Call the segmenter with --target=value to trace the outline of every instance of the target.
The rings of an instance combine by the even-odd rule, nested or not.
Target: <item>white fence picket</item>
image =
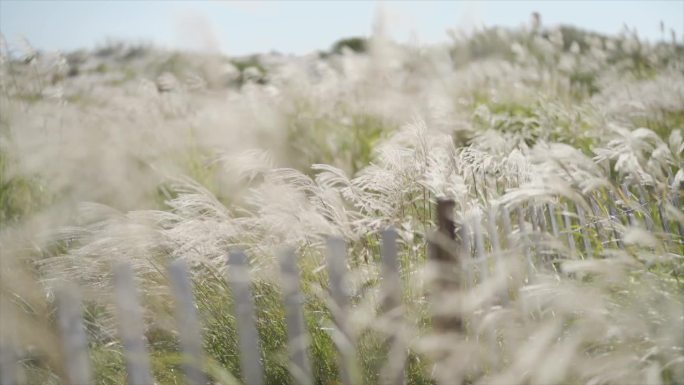
[[[546,206],[549,216],[551,225],[552,233],[555,239],[559,239],[559,229],[557,221],[557,217],[556,208],[554,204],[549,202]]]
[[[578,203],[576,206],[576,211],[578,218],[580,229],[581,234],[583,242],[583,246],[585,254],[585,258],[592,259],[593,257],[592,247],[588,233],[588,228],[585,215],[584,210]]]
[[[82,318],[82,311],[81,300],[76,288],[68,284],[64,283],[55,289],[58,324],[62,339],[62,344],[65,363],[65,369],[69,384],[75,385],[92,383],[90,359],[88,349],[88,343],[85,329]]]
[[[562,212],[563,222],[565,229],[568,247],[570,251],[570,255],[573,257],[577,256],[575,240],[574,239],[572,220],[569,211],[569,206],[565,201],[562,205],[563,210]]]
[[[613,229],[614,242],[619,248],[624,249],[624,245],[622,241],[621,237],[615,225],[617,223],[622,223],[617,213],[615,202],[616,198],[610,189],[607,193],[608,197],[608,201],[607,203],[609,214],[611,221],[611,226]]]
[[[303,311],[304,298],[301,292],[300,283],[299,271],[294,250],[288,249],[280,254],[281,283],[283,291],[283,298],[285,307],[289,357],[290,367],[290,372],[297,384],[305,385],[309,385],[313,384],[313,378],[311,370],[311,366],[307,352],[309,344],[309,336],[305,327],[304,310]]]
[[[382,268],[382,303],[381,310],[383,314],[389,318],[389,322],[393,324],[401,322],[401,313],[399,312],[401,303],[401,283],[399,263],[397,252],[397,235],[393,227],[382,232],[382,246],[381,250]],[[387,358],[387,362],[382,371],[381,376],[381,381],[383,385],[403,385],[406,381],[405,375],[407,347],[403,346],[402,340],[393,335],[388,339],[387,344],[390,353]]]
[[[117,305],[119,332],[123,347],[128,375],[127,379],[128,385],[146,385],[154,383],[150,369],[150,364],[147,350],[145,346],[143,315],[138,301],[133,270],[129,263],[122,263],[114,267],[114,288]]]
[[[0,330],[0,385],[19,385],[20,383],[18,369],[18,360],[17,347],[13,337],[7,330]],[[4,299],[0,298],[0,302]]]
[[[264,384],[263,368],[260,355],[259,344],[259,337],[255,322],[255,310],[250,288],[251,283],[247,258],[243,251],[236,250],[230,253],[228,260],[229,267],[228,272],[228,279],[232,291],[234,302],[234,313],[236,318],[239,343],[239,348],[240,364],[242,372],[242,377],[246,385],[260,385]]]
[[[353,339],[349,326],[348,314],[349,308],[349,298],[347,278],[347,264],[346,246],[343,239],[336,237],[330,237],[327,241],[327,267],[329,278],[329,285],[330,295],[333,302],[333,315],[337,328],[336,340],[338,351],[338,363],[341,383],[344,385],[353,385],[358,383],[357,375],[354,362],[355,358],[355,351]]]
[[[485,253],[484,244],[484,238],[481,227],[481,217],[478,212],[472,218],[472,225],[474,236],[475,246],[475,250],[476,254],[475,259],[477,262],[479,273],[479,278],[480,282],[481,282],[487,279],[489,274],[488,269],[488,264],[487,257]]]
[[[472,332],[477,316],[463,316],[457,306],[446,309],[440,306],[462,288],[464,275],[477,265],[479,282],[487,280],[491,269],[504,268],[503,259],[513,249],[524,256],[529,267],[527,278],[533,280],[535,266],[532,258],[543,253],[543,238],[550,230],[555,238],[565,237],[571,255],[593,259],[592,236],[588,226],[595,225],[598,239],[607,239],[613,230],[617,247],[623,247],[615,225],[623,223],[614,203],[614,194],[608,190],[606,206],[614,228],[598,226],[597,220],[606,218],[606,213],[599,209],[596,196],[588,198],[589,207],[574,203],[574,214],[568,202],[515,207],[520,239],[513,239],[510,213],[507,206],[490,206],[486,214],[486,228],[483,228],[481,213],[459,223],[459,237],[455,237],[454,201],[442,201],[438,207],[438,233],[430,242],[430,262],[437,267],[429,298],[433,301],[433,327],[436,332],[458,336]],[[359,384],[361,375],[357,361],[354,336],[350,324],[351,299],[349,291],[346,244],[341,238],[329,237],[327,243],[327,268],[329,280],[330,306],[336,328],[333,336],[339,355],[339,379],[343,385]],[[254,298],[251,293],[250,269],[245,253],[238,250],[229,254],[227,279],[232,292],[237,329],[242,379],[246,385],[263,385],[265,381],[263,362],[261,356]],[[130,264],[125,263],[114,266],[114,291],[117,307],[119,332],[123,347],[129,385],[153,384],[150,360],[145,344],[143,316],[136,289],[134,274]],[[308,350],[310,341],[304,318],[304,299],[300,285],[300,275],[294,250],[287,250],[281,254],[280,263],[291,375],[294,383],[308,385],[315,382]],[[176,319],[186,381],[191,385],[205,385],[210,382],[202,369],[203,360],[202,335],[188,268],[183,259],[172,262],[168,270],[172,293],[176,306]],[[72,384],[92,384],[87,337],[82,318],[82,305],[75,287],[63,284],[56,287],[57,319],[64,349],[66,382]],[[404,320],[402,315],[400,266],[397,253],[397,233],[391,228],[382,233],[380,303],[379,315],[398,330]],[[385,385],[405,385],[408,350],[407,342],[392,330],[387,339],[388,358],[380,373],[380,382]],[[17,353],[7,332],[3,330],[0,340],[0,380],[2,384],[21,385]],[[644,202],[642,186],[633,186],[634,195],[623,185],[623,191],[631,201],[640,201],[647,227],[656,226]],[[677,205],[674,196],[664,196],[658,207],[662,227],[671,237],[670,227],[677,222],[666,217],[664,204],[669,198]],[[575,242],[573,220],[583,240],[579,250]],[[632,225],[640,217],[627,210],[627,219]],[[494,329],[486,330],[489,341],[496,343],[496,334]],[[472,279],[465,284],[472,287],[477,283]],[[488,254],[487,238],[492,252]],[[637,207],[627,202],[628,209]],[[493,344],[493,353],[500,348]],[[549,213],[548,221],[543,210]],[[500,238],[503,233],[505,246]]]
[[[176,319],[183,362],[182,366],[188,385],[204,385],[208,383],[207,377],[202,370],[202,339],[199,321],[193,298],[192,285],[189,275],[188,267],[184,261],[179,259],[171,263],[168,268],[171,285],[172,293],[176,303]]]

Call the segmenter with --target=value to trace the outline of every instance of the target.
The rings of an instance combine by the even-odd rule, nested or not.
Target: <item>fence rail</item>
[[[625,226],[643,226],[650,231],[662,227],[660,235],[673,250],[682,251],[682,224],[667,215],[666,205],[680,206],[676,191],[670,201],[647,202],[643,186],[622,186],[623,201],[619,201],[611,192],[584,197],[586,205],[564,199],[548,202],[529,201],[511,208],[505,205],[491,206],[487,212],[455,218],[454,201],[439,201],[437,205],[437,229],[430,237],[429,261],[434,267],[435,274],[431,286],[430,301],[434,302],[433,329],[440,333],[468,333],[458,315],[440,313],[440,304],[454,290],[473,288],[496,274],[504,255],[514,250],[527,266],[526,279],[530,283],[539,269],[557,269],[558,258],[591,259],[600,256],[591,239],[598,240],[603,248],[625,248],[620,229]],[[255,306],[250,287],[250,272],[248,258],[241,250],[233,250],[226,256],[229,267],[227,277],[233,295],[242,381],[249,385],[264,385],[264,371],[255,316]],[[114,285],[120,338],[125,358],[128,383],[132,385],[152,384],[153,378],[145,342],[143,317],[131,265],[123,263],[114,267]],[[340,382],[346,385],[359,384],[353,334],[349,328],[350,302],[347,279],[347,249],[343,239],[332,237],[327,242],[327,264],[330,298],[329,308],[334,319]],[[170,264],[168,270],[176,311],[176,320],[183,360],[183,372],[188,384],[201,385],[209,383],[209,375],[203,371],[202,322],[197,312],[188,266],[180,259]],[[304,322],[304,297],[301,291],[297,257],[293,250],[284,250],[280,256],[280,272],[288,345],[289,371],[296,384],[314,384],[311,361],[307,353],[310,340]],[[56,291],[58,322],[66,365],[66,382],[79,385],[92,383],[92,373],[78,290],[64,283]],[[381,234],[381,286],[380,315],[396,319],[401,318],[401,283],[396,231],[388,229]],[[390,360],[380,375],[382,383],[396,385],[405,383],[406,347],[401,338],[392,337],[387,340],[388,351],[395,359]],[[17,341],[0,340],[0,379],[3,385],[19,384],[21,366],[17,360],[21,353]],[[607,207],[607,212],[601,212],[601,207]]]

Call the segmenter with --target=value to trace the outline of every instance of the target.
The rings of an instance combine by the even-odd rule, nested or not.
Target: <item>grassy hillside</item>
[[[55,323],[53,288],[64,279],[80,286],[86,303],[84,314],[97,384],[123,384],[126,375],[112,297],[111,266],[124,259],[134,267],[145,308],[146,336],[156,382],[160,384],[182,383],[166,266],[178,258],[190,263],[210,374],[220,383],[240,374],[231,292],[224,278],[227,251],[239,246],[249,255],[263,360],[268,384],[293,383],[287,368],[286,335],[277,261],[283,246],[297,250],[315,383],[336,384],[338,374],[324,256],[326,238],[333,234],[347,241],[353,309],[350,313],[360,377],[367,384],[379,383],[390,335],[406,342],[405,356],[408,384],[535,384],[683,384],[684,375],[684,261],[682,196],[684,136],[684,47],[673,42],[649,43],[630,33],[611,37],[564,27],[549,30],[489,29],[469,35],[451,34],[451,43],[433,46],[402,45],[380,37],[342,39],[325,52],[299,57],[274,53],[238,58],[165,51],[149,46],[113,42],[88,52],[38,53],[26,43],[2,44],[0,60],[0,293],[2,336],[20,346],[21,366],[27,384],[64,384],[64,364]],[[456,221],[500,234],[502,250],[489,239],[481,247],[489,257],[475,282],[452,293],[454,304],[437,303],[466,318],[465,329],[458,335],[439,335],[431,325],[430,275],[426,242],[435,226],[434,205],[441,198],[454,200]],[[380,231],[389,226],[398,229],[404,318],[388,320],[380,316]],[[487,216],[505,209],[510,214],[511,232]],[[526,213],[543,214],[543,228]],[[563,235],[554,234],[550,222],[556,221]],[[543,211],[552,206],[565,209],[562,213]]]

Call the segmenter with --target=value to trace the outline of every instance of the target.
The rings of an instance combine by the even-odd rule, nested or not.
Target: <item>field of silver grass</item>
[[[356,381],[378,384],[387,368],[404,366],[408,383],[463,384],[684,384],[684,260],[682,196],[684,136],[684,48],[675,41],[655,44],[639,40],[633,31],[607,37],[566,27],[545,31],[489,29],[466,35],[452,32],[450,44],[434,46],[396,44],[378,29],[367,42],[304,57],[271,54],[242,58],[160,51],[152,47],[112,43],[89,52],[37,53],[27,42],[3,43],[0,58],[0,219],[2,338],[20,347],[22,380],[32,384],[64,384],[64,364],[55,323],[53,283],[66,280],[78,284],[86,303],[84,314],[96,383],[117,384],[127,380],[112,298],[111,267],[122,260],[133,265],[145,307],[146,339],[157,384],[180,384],[178,341],[166,272],[168,262],[179,259],[190,263],[210,371],[218,384],[241,378],[230,292],[224,281],[227,251],[239,247],[249,255],[266,383],[293,383],[287,368],[286,338],[277,260],[283,247],[294,247],[299,257],[315,383],[337,383],[338,371],[325,268],[325,241],[330,235],[342,237],[348,245],[349,290],[354,304],[348,317],[356,354]],[[427,242],[436,226],[434,208],[438,199],[454,200],[454,218],[474,243],[481,231],[490,235],[472,248],[476,263],[460,253],[463,282],[444,296],[431,292],[436,273],[429,268]],[[397,229],[403,301],[398,318],[381,315],[380,232],[390,225]],[[431,318],[435,312],[461,318],[464,326],[448,331],[433,328]],[[401,341],[402,350],[388,351],[389,340]],[[503,212],[510,221],[507,227],[495,218]]]

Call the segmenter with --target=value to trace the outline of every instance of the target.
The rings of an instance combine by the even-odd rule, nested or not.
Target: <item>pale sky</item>
[[[0,0],[0,31],[12,45],[22,36],[38,49],[66,51],[81,48],[91,48],[111,38],[150,42],[164,47],[218,50],[231,56],[276,50],[282,53],[304,54],[320,49],[326,49],[339,38],[353,36],[370,36],[374,18],[379,6],[385,10],[389,32],[398,41],[410,40],[426,43],[447,41],[446,29],[471,29],[482,25],[516,27],[528,22],[533,11],[540,12],[543,25],[552,26],[561,23],[605,33],[619,33],[625,25],[637,29],[641,37],[654,41],[661,39],[660,22],[664,22],[667,30],[666,39],[670,39],[669,29],[674,29],[680,42],[684,39],[684,0],[657,1],[420,1],[231,1],[64,1]]]

